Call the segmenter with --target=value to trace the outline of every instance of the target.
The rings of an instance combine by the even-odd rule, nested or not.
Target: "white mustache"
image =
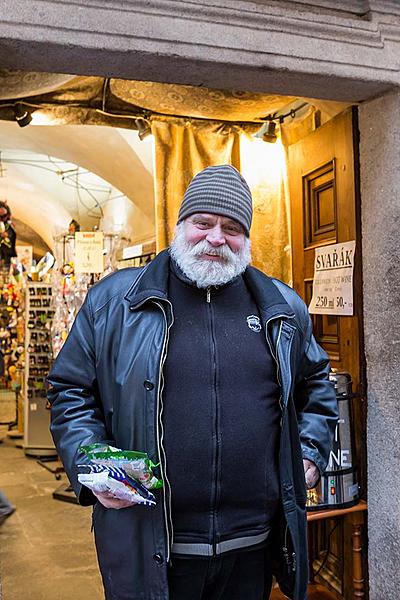
[[[227,246],[215,247],[209,244],[206,240],[202,240],[196,244],[191,248],[190,253],[194,256],[199,257],[205,254],[214,256],[218,256],[226,260],[227,260],[234,254],[232,250]]]
[[[175,235],[170,249],[171,255],[186,276],[200,288],[204,288],[214,285],[224,285],[239,275],[244,272],[251,259],[250,246],[250,241],[246,239],[243,248],[237,252],[232,251],[226,243],[220,246],[214,246],[204,239],[193,245],[185,240],[184,222],[176,225]],[[205,259],[204,254],[222,257],[222,261],[213,261]]]

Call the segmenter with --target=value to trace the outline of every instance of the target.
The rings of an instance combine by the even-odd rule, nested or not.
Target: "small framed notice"
[[[75,273],[102,273],[104,269],[103,238],[103,232],[88,232],[75,232]]]
[[[309,312],[313,314],[323,314],[349,316],[353,315],[353,284],[355,241],[351,241],[342,243],[320,247],[315,249],[315,255],[313,289],[313,295],[309,307]]]

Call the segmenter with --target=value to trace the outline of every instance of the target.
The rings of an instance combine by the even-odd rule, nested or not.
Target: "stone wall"
[[[370,4],[369,0],[346,0],[346,3],[342,0],[315,0],[312,2],[306,0],[244,0],[242,1],[252,2],[258,4],[273,4],[273,3],[289,10],[297,9],[298,10],[314,12],[323,12],[327,14],[340,14],[354,15],[357,17],[361,17],[369,12],[370,8]]]
[[[334,0],[318,0],[314,2],[265,0],[261,2],[238,0],[191,1],[185,0],[137,0],[133,1],[111,0],[87,0],[83,3],[77,0],[0,0],[0,65],[4,68],[90,75],[110,76],[131,79],[200,85],[212,88],[238,89],[354,102],[379,95],[400,83],[400,6],[392,0],[370,0],[368,18],[359,18],[353,13],[329,9],[341,4]],[[351,9],[364,6],[360,1],[341,3]],[[322,16],[321,11],[331,11]]]
[[[382,600],[399,598],[400,582],[399,558],[400,550],[400,310],[400,120],[400,93],[392,93],[360,106],[360,133],[364,307],[365,348],[367,364],[368,398],[368,419],[367,430],[368,462],[369,543],[370,600]]]

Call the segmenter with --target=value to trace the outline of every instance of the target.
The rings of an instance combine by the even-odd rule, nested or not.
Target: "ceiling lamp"
[[[32,120],[32,117],[29,111],[20,104],[16,104],[13,106],[13,110],[15,118],[15,119],[20,127],[24,127],[30,124]]]
[[[146,137],[152,133],[150,123],[146,119],[142,118],[136,118],[135,122],[138,132],[139,139],[142,140]]]
[[[271,143],[275,143],[277,140],[276,127],[276,123],[272,120],[264,123],[254,136],[254,137],[259,138],[266,142]]]
[[[62,124],[60,119],[53,118],[53,114],[49,111],[41,110],[35,110],[31,115],[32,119],[31,124],[33,126],[48,126],[56,124]]]

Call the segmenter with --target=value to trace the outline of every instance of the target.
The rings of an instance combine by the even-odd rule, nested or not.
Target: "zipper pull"
[[[295,572],[297,567],[296,557],[296,553],[294,551],[292,554],[292,571]]]
[[[207,303],[210,303],[211,299],[211,289],[209,286],[206,291],[207,291],[207,294],[206,299]]]
[[[288,551],[289,550],[285,547],[282,548],[284,558],[286,565],[287,574],[288,573],[290,573],[291,569],[290,559]]]

